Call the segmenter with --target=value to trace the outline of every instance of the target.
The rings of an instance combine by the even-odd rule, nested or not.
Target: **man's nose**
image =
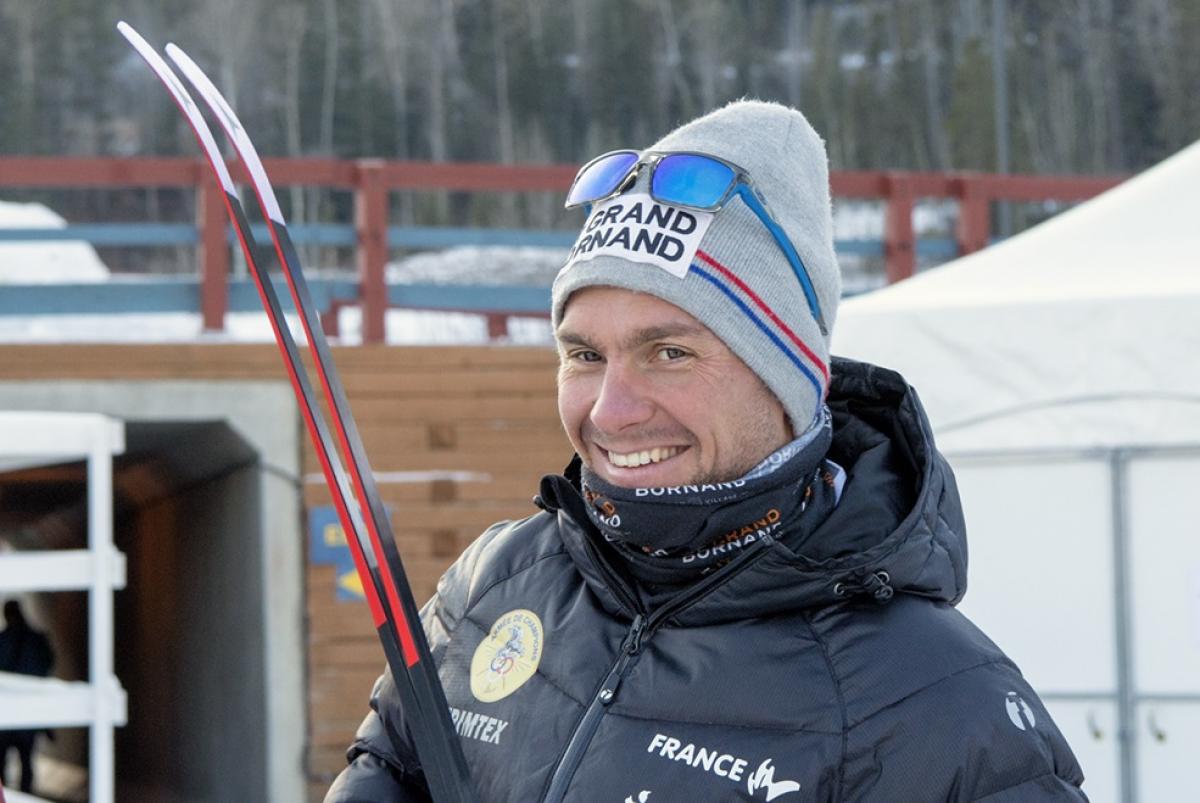
[[[654,416],[654,406],[647,392],[644,380],[637,372],[611,361],[606,368],[600,392],[590,412],[590,420],[598,430],[613,436],[628,427],[644,424]]]

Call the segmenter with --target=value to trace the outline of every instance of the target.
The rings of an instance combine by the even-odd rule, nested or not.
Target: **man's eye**
[[[581,349],[570,353],[569,356],[571,359],[589,363],[599,362],[602,358],[598,353],[592,350]]]
[[[671,361],[680,359],[687,356],[687,352],[682,349],[676,347],[666,346],[659,349],[656,355],[658,359],[665,361]]]

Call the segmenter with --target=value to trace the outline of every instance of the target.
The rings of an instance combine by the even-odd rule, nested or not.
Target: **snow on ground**
[[[83,241],[21,242],[0,241],[0,284],[34,284],[70,281],[74,282],[105,281],[111,274],[91,245]],[[0,228],[65,228],[66,220],[43,204],[0,201]]]
[[[209,342],[271,342],[273,336],[264,313],[235,313],[226,317],[226,332],[203,332],[201,315],[197,313],[0,316],[0,343],[43,343],[88,342],[123,343],[156,342],[169,343],[202,341]],[[298,324],[292,330],[299,331]]]
[[[431,311],[393,309],[387,311],[385,319],[386,340],[391,345],[410,345],[485,344],[492,342],[488,336],[486,319],[480,315]],[[549,319],[518,316],[508,318],[508,335],[499,342],[515,345],[553,345],[553,337]],[[361,313],[358,307],[341,309],[339,318],[340,343],[361,343]]]
[[[0,343],[16,344],[86,342],[117,343],[273,343],[270,325],[264,313],[232,313],[226,316],[225,332],[204,332],[200,313],[171,313],[167,314],[73,315],[0,317]],[[389,310],[386,315],[387,343],[395,345],[489,344],[486,321],[481,315],[414,310]],[[508,337],[501,342],[523,345],[549,345],[552,341],[549,319],[509,318]],[[332,344],[354,345],[361,343],[361,313],[358,307],[342,308],[339,315],[340,337],[331,339]],[[288,315],[290,329],[297,342],[304,344],[303,331],[295,315]]]
[[[273,335],[265,313],[228,313],[224,332],[204,332],[199,311],[157,314],[127,314],[0,316],[0,343],[105,342],[109,343],[250,342],[273,342]],[[564,260],[567,250],[525,247],[459,247],[440,252],[424,252],[388,265],[388,281],[399,283],[482,284],[548,286]],[[393,309],[386,313],[386,332],[388,344],[488,344],[487,319],[475,314]],[[531,317],[510,318],[507,342],[526,345],[551,344],[549,320]],[[97,259],[103,275],[90,270],[91,261],[86,253],[55,249],[61,269],[58,281],[104,280],[109,273]],[[347,306],[339,314],[340,337],[334,343],[354,344],[361,343],[361,309]],[[74,243],[27,243],[29,253]],[[291,330],[299,343],[304,341],[296,316],[289,316]],[[26,273],[13,271],[10,283],[35,283]],[[13,226],[27,226],[0,217],[0,222]],[[94,253],[85,243],[82,248]]]

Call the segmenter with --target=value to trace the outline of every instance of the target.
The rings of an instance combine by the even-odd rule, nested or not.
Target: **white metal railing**
[[[113,803],[115,793],[113,729],[127,723],[126,695],[113,671],[113,591],[125,587],[125,558],[113,545],[112,496],[112,456],[124,452],[124,424],[96,413],[0,412],[0,465],[8,467],[50,464],[85,458],[87,465],[88,549],[0,553],[0,595],[38,591],[86,590],[88,594],[88,655],[89,677],[86,683],[0,673],[0,728],[86,727],[90,730],[89,781],[91,803]]]

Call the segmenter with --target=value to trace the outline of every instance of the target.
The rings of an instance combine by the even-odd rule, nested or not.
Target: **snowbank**
[[[103,281],[109,277],[109,271],[90,244],[78,241],[30,242],[13,242],[0,240],[0,283],[9,284]],[[67,222],[50,208],[38,203],[20,203],[0,201],[0,228],[64,228]]]

